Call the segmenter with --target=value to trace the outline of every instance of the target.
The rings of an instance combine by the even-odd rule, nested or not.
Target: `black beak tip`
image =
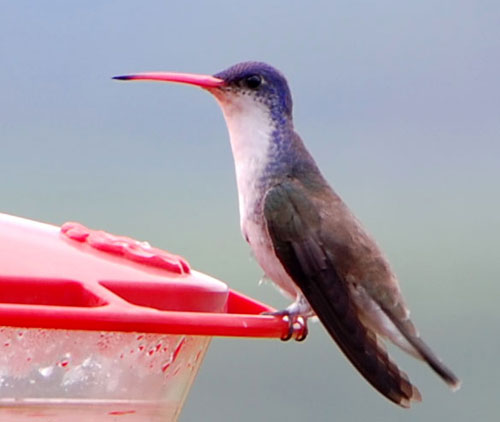
[[[125,75],[121,75],[123,76],[113,76],[112,79],[117,80],[122,80],[126,81],[127,80],[131,80],[132,78],[132,77]]]

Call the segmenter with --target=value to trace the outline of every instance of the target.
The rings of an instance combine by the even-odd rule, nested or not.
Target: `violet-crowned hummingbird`
[[[213,76],[193,74],[154,72],[114,77],[120,80],[145,80],[177,82],[199,86],[214,95],[222,109],[229,132],[237,179],[241,230],[266,276],[295,301],[289,307],[275,314],[287,316],[291,329],[299,321],[306,330],[307,317],[316,315],[345,355],[370,384],[390,400],[403,407],[409,407],[412,401],[422,400],[419,391],[391,359],[385,349],[382,339],[388,339],[413,356],[423,360],[453,389],[460,387],[460,381],[436,356],[421,338],[411,320],[395,274],[377,244],[323,177],[315,162],[294,129],[292,117],[292,97],[285,77],[271,66],[258,62],[245,62],[233,66]]]

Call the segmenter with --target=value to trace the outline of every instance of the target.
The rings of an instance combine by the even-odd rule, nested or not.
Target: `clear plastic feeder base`
[[[180,411],[208,347],[211,338],[206,336],[168,335],[110,332],[75,331],[43,329],[25,329],[13,327],[0,327],[0,421],[11,422],[41,420],[53,422],[82,421],[175,421]]]

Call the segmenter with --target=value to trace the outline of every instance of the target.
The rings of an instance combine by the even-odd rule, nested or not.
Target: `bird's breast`
[[[255,213],[252,218],[248,218],[242,221],[242,230],[243,234],[250,246],[254,256],[260,266],[264,271],[266,277],[274,282],[284,294],[292,299],[296,298],[299,292],[298,288],[290,277],[277,257],[270,237],[268,233],[267,227],[263,213]]]

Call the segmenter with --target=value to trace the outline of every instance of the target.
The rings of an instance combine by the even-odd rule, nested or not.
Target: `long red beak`
[[[195,85],[204,88],[220,87],[225,85],[225,81],[221,79],[208,75],[183,73],[167,72],[149,72],[145,73],[140,73],[113,77],[113,79],[120,80],[158,81],[173,82]]]

